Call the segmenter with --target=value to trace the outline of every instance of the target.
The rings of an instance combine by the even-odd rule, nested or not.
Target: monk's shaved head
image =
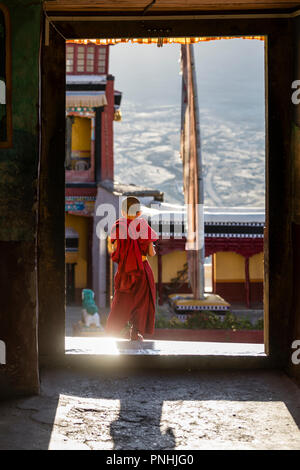
[[[141,211],[141,207],[140,202],[138,198],[133,196],[128,196],[130,197],[126,197],[122,202],[122,212],[130,216],[135,216]]]

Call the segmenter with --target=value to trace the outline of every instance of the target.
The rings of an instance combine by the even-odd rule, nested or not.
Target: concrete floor
[[[222,371],[218,370],[191,372],[157,372],[140,368],[142,372],[128,370],[123,373],[89,368],[88,363],[83,359],[85,366],[78,370],[68,368],[44,369],[41,374],[41,396],[1,402],[0,407],[0,450],[37,449],[160,450],[229,449],[300,450],[300,390],[284,373],[268,370]],[[80,307],[68,310],[66,348],[67,356],[98,354],[114,354],[110,351],[94,351],[107,340],[92,339],[83,344],[81,338],[71,338],[71,325],[80,318]],[[117,349],[115,354],[152,354],[167,345],[156,341],[148,350],[143,344],[143,351],[128,351],[128,342],[119,340],[109,347]],[[242,345],[243,350],[227,350],[223,344],[223,354],[246,354],[259,357],[263,354],[262,345]],[[209,346],[209,354],[220,354],[220,344],[205,344],[205,355]],[[178,347],[182,345],[177,342],[175,351],[167,351],[167,354],[178,354]],[[241,344],[229,346],[235,348],[241,348]],[[200,347],[198,354],[204,354]]]
[[[284,373],[273,371],[216,371],[172,373],[164,372],[109,374],[66,369],[46,369],[41,374],[42,392],[40,396],[2,402],[0,406],[0,449],[98,449],[102,450],[133,449],[161,450],[226,449],[286,449],[291,450],[300,449],[300,390]]]

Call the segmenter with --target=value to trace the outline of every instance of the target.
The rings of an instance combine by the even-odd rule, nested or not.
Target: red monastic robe
[[[142,335],[145,333],[152,334],[154,330],[155,314],[155,284],[152,270],[147,260],[143,259],[147,254],[150,243],[158,239],[157,234],[151,228],[143,218],[130,219],[122,217],[115,222],[111,232],[111,242],[117,241],[117,250],[111,255],[114,262],[118,263],[118,269],[115,275],[115,291],[110,313],[108,317],[105,329],[107,334],[119,334],[129,321],[131,322],[135,330],[139,331]]]

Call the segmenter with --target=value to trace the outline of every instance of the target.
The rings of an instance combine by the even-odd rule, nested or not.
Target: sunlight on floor
[[[232,401],[228,400],[184,401],[164,401],[162,408],[160,429],[162,434],[172,431],[174,438],[175,449],[225,449],[253,449],[292,448],[291,435],[296,436],[300,442],[300,432],[287,407],[282,401],[273,401],[267,401]],[[197,426],[197,433],[186,440],[186,444],[182,444],[187,429],[193,425]],[[258,415],[260,424],[256,425]],[[283,428],[287,431],[283,437]]]
[[[66,354],[102,355],[119,355],[123,354],[144,355],[205,355],[254,356],[264,356],[264,344],[244,343],[198,342],[192,341],[174,341],[146,340],[143,342],[131,342],[125,339],[107,338],[73,337],[65,337],[65,350]]]
[[[114,444],[110,432],[111,423],[118,420],[120,409],[120,400],[102,399],[92,399],[60,394],[54,422],[49,443],[49,450],[88,450],[87,445],[82,441],[88,441],[88,445],[90,449],[97,449],[97,445],[102,450],[113,450]]]
[[[154,435],[150,448],[160,447],[164,441],[167,448],[180,449],[269,449],[291,449],[300,442],[300,432],[293,418],[284,402],[265,397],[264,401],[222,399],[208,400],[166,400],[155,405],[155,401],[141,409],[136,409],[133,402],[126,406],[118,399],[95,398],[60,394],[48,450],[114,450],[120,439],[124,446],[128,440],[132,447],[132,438],[138,449],[140,445],[139,439],[147,430]],[[298,442],[291,442],[292,435]]]

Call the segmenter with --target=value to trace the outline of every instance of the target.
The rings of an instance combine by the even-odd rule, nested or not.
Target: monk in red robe
[[[143,340],[143,333],[152,334],[154,330],[155,316],[155,284],[152,270],[147,260],[147,256],[152,256],[156,255],[153,243],[158,239],[157,235],[141,216],[140,201],[135,197],[127,197],[122,203],[122,217],[116,221],[111,230],[112,256],[113,261],[119,264],[115,277],[115,290],[112,304],[105,328],[106,333],[110,335],[119,334],[127,324],[131,322],[130,340]]]

